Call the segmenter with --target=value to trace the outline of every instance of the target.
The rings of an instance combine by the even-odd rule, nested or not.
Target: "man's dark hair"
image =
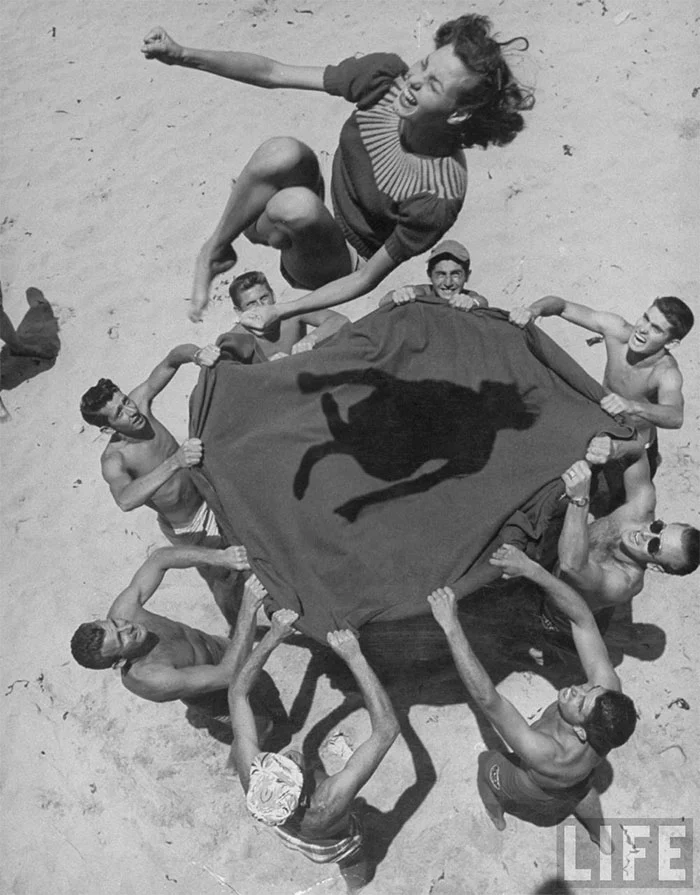
[[[229,287],[229,294],[236,309],[240,310],[240,294],[245,291],[257,285],[265,286],[272,292],[270,285],[265,275],[260,271],[255,271],[246,272],[236,277],[231,283]]]
[[[114,663],[114,658],[105,657],[101,652],[105,636],[105,629],[97,623],[91,622],[81,624],[74,633],[71,642],[71,651],[74,658],[80,665],[86,668],[103,670],[111,667]]]
[[[109,379],[102,378],[82,396],[81,400],[80,409],[83,419],[88,423],[100,427],[105,425],[105,418],[104,407],[119,390],[119,387]]]
[[[435,34],[435,45],[437,49],[451,44],[454,53],[468,69],[481,76],[481,82],[464,97],[465,103],[473,107],[470,117],[461,126],[461,144],[466,147],[479,145],[485,148],[491,144],[500,146],[510,143],[524,127],[524,121],[520,112],[531,109],[534,104],[534,96],[520,85],[513,75],[503,55],[503,48],[520,41],[522,45],[520,49],[525,50],[530,46],[525,38],[520,37],[501,43],[491,37],[492,24],[487,17],[474,14],[468,14],[442,24]]]
[[[697,529],[688,525],[684,525],[681,537],[681,548],[683,552],[683,559],[678,563],[663,563],[664,571],[671,575],[685,576],[695,571],[700,564],[700,531]]]
[[[691,310],[685,302],[674,296],[665,296],[655,299],[654,304],[664,316],[670,325],[670,333],[674,339],[680,340],[684,338],[694,325],[694,316]]]
[[[427,265],[427,271],[428,277],[430,277],[435,266],[442,260],[449,259],[460,265],[463,269],[467,278],[470,276],[470,261],[465,262],[457,258],[448,252],[446,252],[430,258]]]
[[[632,700],[629,696],[618,691],[606,690],[596,698],[593,708],[588,717],[582,724],[587,736],[588,743],[599,755],[604,756],[612,749],[623,745],[630,737],[634,731],[637,719],[636,709]]]

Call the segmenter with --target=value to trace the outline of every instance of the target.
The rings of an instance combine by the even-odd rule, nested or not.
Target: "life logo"
[[[579,889],[589,888],[610,889],[680,889],[693,887],[693,819],[685,818],[619,818],[600,823],[599,837],[612,843],[612,853],[599,849],[590,841],[588,833],[572,819],[560,824],[557,829],[557,869],[559,878]]]

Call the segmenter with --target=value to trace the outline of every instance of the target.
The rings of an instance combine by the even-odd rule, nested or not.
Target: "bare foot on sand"
[[[577,816],[580,821],[587,831],[592,842],[597,845],[602,853],[609,855],[614,852],[614,846],[611,835],[610,827],[601,822],[595,822],[590,823],[580,817]]]
[[[237,255],[232,246],[228,245],[218,248],[213,247],[211,242],[207,241],[202,247],[196,260],[193,286],[191,298],[191,309],[188,316],[194,322],[200,322],[204,311],[209,301],[209,288],[214,278],[220,274],[232,268],[237,263]]]

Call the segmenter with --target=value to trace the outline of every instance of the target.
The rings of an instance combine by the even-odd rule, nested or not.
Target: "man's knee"
[[[307,145],[292,137],[274,137],[264,142],[254,153],[250,160],[248,167],[253,169],[257,175],[263,178],[273,178],[277,176],[288,176],[292,173],[298,173],[301,181],[305,183],[315,184],[319,176],[319,169],[316,157],[312,150]]]
[[[273,224],[281,225],[292,231],[304,229],[317,223],[324,212],[325,207],[319,198],[311,189],[301,186],[294,186],[280,191],[271,198],[266,207],[266,214]]]

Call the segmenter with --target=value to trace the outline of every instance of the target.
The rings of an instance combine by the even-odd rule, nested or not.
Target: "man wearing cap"
[[[479,307],[484,308],[489,306],[486,298],[475,292],[464,288],[470,274],[470,255],[465,246],[455,240],[447,240],[440,243],[431,250],[428,260],[427,273],[431,284],[405,286],[386,294],[380,301],[380,305],[392,303],[399,305],[430,295],[438,297],[457,309],[468,311]]]
[[[399,726],[391,701],[362,653],[357,638],[348,629],[329,632],[326,638],[332,650],[346,662],[354,676],[369,713],[371,732],[369,738],[356,749],[340,772],[329,776],[322,767],[305,767],[302,753],[290,750],[282,754],[262,752],[249,700],[251,692],[267,660],[276,647],[291,634],[298,614],[288,609],[281,609],[273,614],[270,628],[255,650],[251,652],[229,688],[229,708],[234,737],[231,754],[246,796],[248,809],[257,820],[272,827],[287,847],[299,851],[316,863],[339,863],[350,892],[356,891],[366,883],[364,863],[361,853],[362,833],[359,818],[351,809],[357,794],[376,770],[398,734]],[[245,640],[252,649],[252,635]]]

